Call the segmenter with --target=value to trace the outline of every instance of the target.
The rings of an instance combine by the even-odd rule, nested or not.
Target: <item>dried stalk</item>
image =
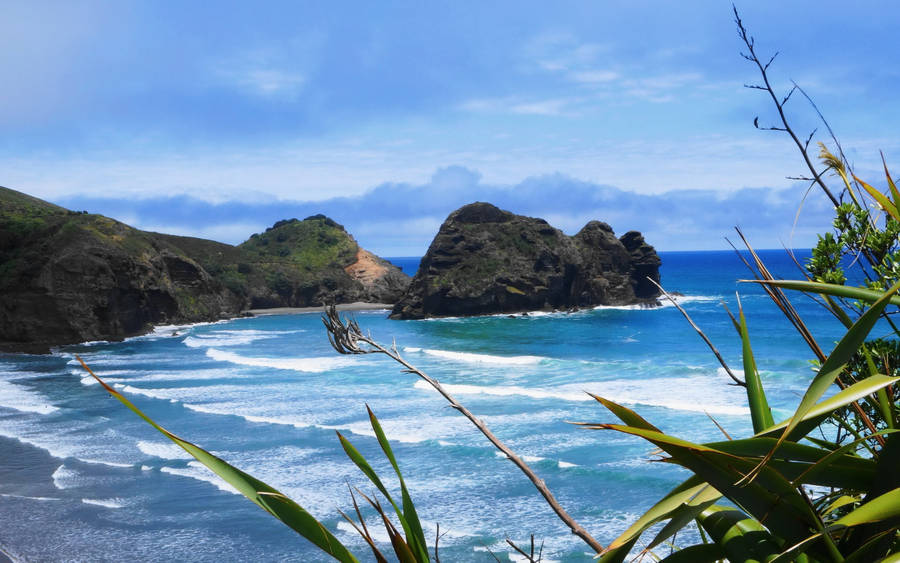
[[[717,349],[703,331],[694,322],[684,308],[679,305],[676,299],[667,292],[664,288],[651,278],[647,277],[648,280],[655,285],[670,302],[676,307],[704,341],[713,353],[723,368],[736,385],[742,386],[746,387],[746,383],[738,378],[729,367]]]
[[[531,467],[503,442],[493,434],[486,424],[446,391],[438,381],[409,363],[401,357],[395,343],[388,349],[363,333],[356,321],[350,318],[341,318],[334,306],[328,306],[322,319],[328,333],[329,340],[333,348],[340,354],[362,354],[379,353],[385,355],[404,367],[404,371],[417,376],[425,381],[449,402],[450,406],[461,413],[501,452],[526,475],[560,520],[569,528],[572,533],[580,538],[598,554],[605,548],[566,512],[540,477],[533,471]]]

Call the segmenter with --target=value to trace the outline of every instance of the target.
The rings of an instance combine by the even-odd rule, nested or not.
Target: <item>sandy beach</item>
[[[241,312],[247,313],[257,316],[266,315],[300,314],[309,313],[320,313],[324,312],[324,306],[317,306],[313,307],[282,307],[262,309],[252,309]],[[379,303],[353,302],[355,303],[339,304],[336,306],[338,311],[353,311],[376,310],[389,310],[393,308],[393,304]]]

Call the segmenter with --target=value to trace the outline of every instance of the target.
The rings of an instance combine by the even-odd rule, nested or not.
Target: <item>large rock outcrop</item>
[[[447,316],[460,316],[597,306],[634,304],[657,305],[658,290],[646,277],[659,281],[659,257],[638,232],[630,231],[619,240],[607,224],[597,221],[590,222],[575,236],[569,237],[542,219],[516,215],[487,203],[472,203],[452,212],[437,233],[405,295],[394,307],[390,318],[407,319]]]
[[[47,352],[51,346],[94,340],[116,340],[146,332],[156,324],[185,323],[216,320],[239,314],[243,309],[366,301],[393,303],[401,296],[410,280],[402,271],[359,247],[343,227],[323,216],[283,221],[237,247],[209,240],[144,232],[104,216],[71,211],[0,186],[0,351]]]

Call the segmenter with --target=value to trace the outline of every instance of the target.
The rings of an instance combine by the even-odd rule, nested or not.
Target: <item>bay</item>
[[[510,551],[504,539],[527,543],[530,534],[543,543],[545,560],[588,561],[584,546],[557,519],[522,474],[434,392],[382,356],[338,356],[330,347],[318,314],[251,317],[204,325],[160,327],[151,334],[117,343],[91,343],[61,348],[50,356],[0,355],[0,546],[15,559],[42,561],[170,561],[327,561],[300,537],[244,499],[92,383],[75,361],[76,354],[161,424],[287,493],[321,520],[366,561],[369,554],[337,510],[352,510],[347,484],[371,493],[372,487],[344,455],[334,432],[341,431],[363,452],[392,487],[396,484],[367,423],[366,403],[376,412],[392,444],[430,539],[440,523],[442,559],[449,561],[493,561],[489,549],[503,559]],[[438,379],[535,468],[570,513],[604,544],[610,541],[686,475],[675,467],[653,462],[648,443],[606,431],[588,431],[571,426],[570,421],[612,422],[614,418],[584,392],[596,393],[629,406],[664,430],[696,442],[721,438],[710,415],[734,437],[751,434],[746,398],[676,309],[670,305],[655,309],[611,307],[586,311],[414,321],[388,321],[386,310],[355,313],[358,323],[386,345],[395,340],[404,358]],[[661,252],[663,286],[684,295],[680,302],[719,348],[735,372],[741,367],[740,343],[720,303],[737,309],[736,290],[741,294],[762,379],[778,419],[789,415],[811,377],[809,350],[757,286],[736,283],[749,274],[733,252]],[[841,326],[817,305],[799,295],[794,302],[826,351],[841,334]],[[798,278],[796,266],[783,250],[761,252],[769,267],[784,278]],[[392,259],[407,271],[415,271],[418,258]]]

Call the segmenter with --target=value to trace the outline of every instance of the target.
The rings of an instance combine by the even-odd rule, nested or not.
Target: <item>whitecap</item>
[[[0,407],[8,408],[22,412],[27,412],[44,415],[50,414],[60,409],[44,399],[43,396],[22,386],[8,381],[0,380]]]
[[[58,501],[63,499],[52,497],[41,497],[22,495],[4,493],[0,493],[0,497],[11,498],[16,498],[28,500],[45,501]]]
[[[57,489],[62,490],[72,488],[77,486],[82,482],[81,474],[77,471],[67,467],[65,464],[61,464],[54,472],[51,477],[54,485]]]
[[[187,467],[161,467],[160,471],[164,473],[186,477],[205,482],[213,485],[220,490],[231,493],[241,495],[239,491],[225,481],[202,464],[196,461],[190,461]]]
[[[408,347],[403,350],[410,352],[420,352],[427,355],[460,362],[499,365],[533,365],[549,359],[545,357],[541,356],[521,355],[523,356],[504,356],[474,353],[450,351],[435,349],[425,349]]]
[[[579,465],[574,463],[567,462],[560,460],[558,462],[558,467],[561,469],[576,467],[580,466]]]
[[[460,395],[523,396],[538,399],[555,399],[569,401],[594,401],[587,391],[617,402],[633,405],[648,405],[680,410],[727,415],[745,415],[750,413],[746,405],[746,395],[740,390],[708,377],[688,377],[657,379],[631,380],[616,379],[608,381],[567,384],[555,387],[485,386],[462,384],[441,384],[449,393]],[[420,380],[413,384],[415,388],[434,391],[428,383]]]
[[[356,364],[357,360],[353,358],[335,357],[289,358],[250,357],[211,348],[206,351],[206,355],[214,360],[255,367],[260,367],[316,373],[349,366]]]
[[[146,455],[158,457],[164,459],[170,459],[174,460],[181,459],[193,459],[193,457],[182,448],[174,443],[165,443],[140,440],[136,443],[139,450]]]
[[[237,416],[249,422],[292,426],[296,428],[305,428],[314,426],[310,421],[287,416],[280,417],[276,416],[262,416],[247,414],[242,414],[235,411],[233,407],[225,408],[213,408],[206,405],[201,405],[184,403],[184,407],[194,411],[206,414],[229,416]]]
[[[82,498],[81,501],[82,503],[92,505],[99,506],[112,509],[123,508],[126,504],[123,499],[119,498],[102,499],[98,499]]]

